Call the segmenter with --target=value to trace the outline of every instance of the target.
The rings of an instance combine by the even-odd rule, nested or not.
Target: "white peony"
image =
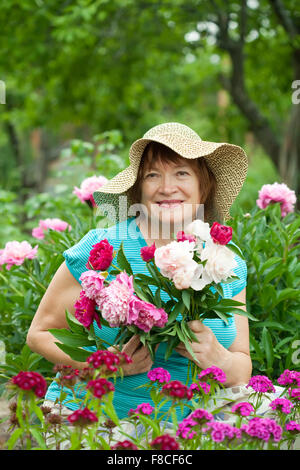
[[[199,265],[196,261],[192,260],[192,261],[176,270],[173,276],[173,280],[174,284],[177,289],[186,289],[190,287],[192,283],[200,277],[203,271],[203,265]]]
[[[190,242],[187,240],[179,242],[175,241],[163,246],[156,249],[154,255],[155,264],[160,268],[162,275],[172,280],[174,275],[178,269],[186,266],[193,261],[193,255],[195,246],[195,242]]]
[[[210,227],[208,223],[206,223],[199,219],[197,219],[192,222],[186,227],[185,228],[185,233],[194,235],[195,236],[201,240],[206,242],[207,241],[211,240],[210,229]]]
[[[219,283],[228,279],[230,276],[235,275],[234,268],[237,267],[237,263],[234,258],[235,254],[229,249],[223,245],[215,244],[211,241],[212,242],[207,242],[200,255],[201,262],[207,260],[204,270],[207,276],[211,278],[215,283]]]

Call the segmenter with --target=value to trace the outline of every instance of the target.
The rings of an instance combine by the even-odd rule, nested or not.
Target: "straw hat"
[[[214,204],[205,215],[206,220],[211,224],[216,220],[224,222],[230,218],[229,210],[242,187],[246,177],[248,165],[247,156],[242,148],[232,144],[203,141],[198,134],[186,125],[175,122],[171,122],[155,126],[146,132],[143,137],[135,141],[130,147],[129,154],[130,165],[115,176],[92,195],[96,203],[106,215],[116,223],[126,220],[130,216],[128,212],[132,202],[127,191],[132,187],[136,180],[140,162],[143,152],[148,143],[152,141],[162,143],[186,159],[193,159],[205,157],[206,163],[215,175],[217,184]]]

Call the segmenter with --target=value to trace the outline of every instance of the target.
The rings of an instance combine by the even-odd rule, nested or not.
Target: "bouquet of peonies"
[[[183,342],[191,355],[195,357],[190,345],[191,340],[198,341],[187,323],[192,320],[202,321],[206,318],[221,318],[226,324],[231,314],[236,313],[247,316],[255,320],[250,314],[238,308],[245,304],[229,299],[225,299],[221,283],[229,283],[239,278],[233,274],[236,266],[235,255],[243,256],[237,246],[229,243],[232,238],[232,228],[215,222],[212,227],[200,220],[195,220],[182,232],[178,232],[175,241],[156,249],[154,244],[141,249],[140,255],[145,262],[148,271],[147,275],[140,273],[134,274],[123,250],[123,243],[116,253],[113,246],[105,239],[93,246],[86,265],[87,269],[80,277],[82,289],[79,300],[75,303],[75,318],[67,312],[67,319],[70,329],[53,329],[49,331],[61,342],[57,345],[75,360],[85,360],[91,353],[81,348],[94,345],[101,350],[107,346],[95,333],[95,321],[99,328],[106,326],[119,328],[115,344],[119,349],[134,335],[139,335],[141,342],[148,347],[153,360],[157,344],[167,342],[165,357],[166,361],[179,343]],[[169,299],[165,303],[161,297],[162,290],[168,295]],[[108,283],[108,271],[116,277]],[[117,254],[117,266],[111,263]],[[179,313],[182,318],[178,321]]]

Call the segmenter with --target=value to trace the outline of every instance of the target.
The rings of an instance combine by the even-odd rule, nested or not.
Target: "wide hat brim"
[[[237,145],[204,141],[193,131],[187,126],[177,123],[167,123],[153,127],[141,138],[137,140],[131,145],[129,153],[130,165],[115,176],[93,194],[95,202],[107,217],[116,223],[126,220],[130,215],[130,207],[133,203],[130,199],[128,191],[136,181],[141,158],[144,150],[148,143],[152,141],[164,144],[181,156],[187,159],[205,158],[206,163],[214,174],[217,182],[214,203],[209,209],[204,208],[205,220],[211,224],[217,220],[223,223],[230,218],[230,208],[240,191],[246,178],[248,166],[248,159],[243,149]]]

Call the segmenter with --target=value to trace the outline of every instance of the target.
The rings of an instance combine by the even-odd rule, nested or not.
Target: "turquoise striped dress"
[[[124,252],[132,268],[134,274],[140,273],[149,274],[145,264],[140,255],[140,248],[148,246],[133,216],[125,221],[111,227],[91,230],[74,246],[63,253],[68,268],[78,282],[81,274],[87,270],[86,264],[93,245],[106,238],[117,252],[122,240]],[[147,373],[144,373],[117,379],[115,384],[114,405],[120,419],[127,417],[130,409],[134,409],[140,404],[146,402],[152,404],[149,392],[145,388],[135,389],[139,386],[148,382]],[[188,360],[176,352],[172,353],[166,363],[165,358],[166,343],[161,343],[157,350],[155,361],[151,368],[162,367],[168,370],[171,375],[171,380],[179,380],[186,384],[187,380]],[[205,319],[204,324],[211,328],[217,339],[225,348],[229,348],[236,336],[236,328],[233,315],[227,324],[220,319]],[[244,289],[247,283],[247,267],[245,261],[236,255],[237,266],[234,273],[240,278],[231,283],[222,285],[225,298],[230,298],[235,296]],[[103,327],[99,329],[94,321],[96,334],[112,345],[120,328]],[[54,380],[48,388],[45,399],[55,401],[60,395],[61,389]],[[67,395],[63,403],[68,408],[75,410],[79,408],[79,404],[74,402],[71,390],[64,388]],[[84,398],[83,390],[75,387],[77,399]],[[189,414],[189,409],[185,407],[183,414],[179,414],[179,418],[183,418]],[[162,291],[161,299],[166,302],[170,297]],[[115,276],[109,275],[106,280],[111,281]],[[168,403],[161,410],[167,412]],[[115,257],[113,264],[118,265]],[[156,287],[152,286],[153,291],[154,293]],[[177,319],[182,319],[181,314]]]

